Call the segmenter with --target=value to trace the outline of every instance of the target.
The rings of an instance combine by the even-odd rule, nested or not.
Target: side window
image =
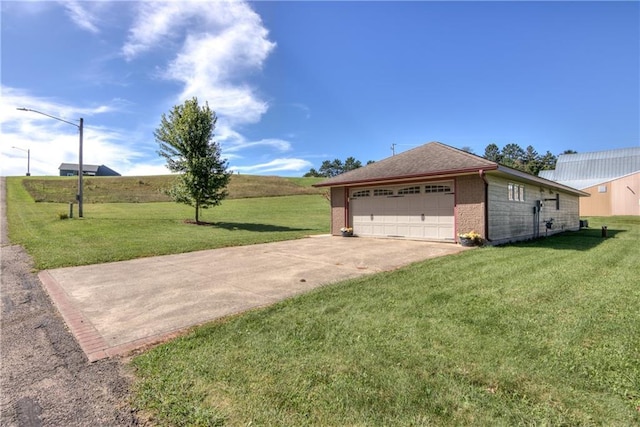
[[[517,201],[524,202],[525,200],[525,186],[523,185],[516,184],[512,183],[508,183],[508,200],[513,201]]]

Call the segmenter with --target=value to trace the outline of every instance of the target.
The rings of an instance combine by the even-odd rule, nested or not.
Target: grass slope
[[[225,200],[221,205],[204,211],[200,219],[212,225],[200,226],[184,223],[188,219],[193,219],[194,212],[192,207],[171,202],[143,203],[101,203],[85,205],[84,219],[59,220],[59,214],[68,212],[68,203],[36,203],[22,185],[23,178],[7,178],[7,189],[9,236],[13,243],[22,245],[34,259],[37,269],[43,269],[117,261],[142,257],[300,238],[312,234],[328,233],[329,227],[329,203],[320,195],[292,195],[277,197],[243,198]],[[256,180],[255,191],[263,195],[273,191],[256,189],[266,180]],[[113,189],[114,193],[128,191],[124,189]],[[271,188],[269,181],[264,187]],[[304,188],[294,183],[297,188]]]
[[[97,203],[129,203],[170,202],[171,200],[163,191],[171,186],[176,177],[175,175],[164,175],[160,176],[126,177],[83,177],[83,199],[86,204]],[[286,178],[274,176],[233,175],[228,186],[229,199],[317,194],[321,194],[323,190],[316,189],[311,186],[323,179],[315,178]],[[35,202],[66,203],[75,201],[77,190],[77,177],[29,177],[31,178],[19,178]]]
[[[189,335],[156,348],[134,359],[138,379],[135,404],[147,411],[157,425],[279,425],[283,426],[402,425],[638,425],[640,419],[640,300],[638,252],[640,225],[639,218],[607,218],[610,238],[600,239],[601,219],[591,218],[592,229],[504,247],[483,248],[444,258],[421,262],[397,271],[340,283],[275,305],[197,329]]]

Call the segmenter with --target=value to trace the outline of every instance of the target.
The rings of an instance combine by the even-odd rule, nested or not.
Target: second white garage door
[[[349,206],[352,226],[356,235],[378,237],[400,237],[449,241],[454,240],[454,205],[453,182],[430,183],[395,186],[360,188],[351,189],[349,195]]]

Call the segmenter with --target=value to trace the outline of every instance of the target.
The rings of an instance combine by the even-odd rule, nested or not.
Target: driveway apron
[[[323,285],[368,274],[392,270],[417,261],[456,253],[467,249],[455,244],[405,240],[318,236],[297,240],[210,250],[103,264],[47,270],[39,274],[40,279],[90,361],[122,354],[178,335],[188,328],[223,317],[270,304]]]

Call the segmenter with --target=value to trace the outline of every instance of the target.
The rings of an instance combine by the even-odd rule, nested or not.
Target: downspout
[[[484,169],[479,169],[479,177],[483,180],[484,184],[484,217],[485,239],[487,242],[491,242],[491,239],[489,237],[489,221],[488,216],[489,212],[488,205],[488,189],[489,185],[485,175],[486,175]]]
[[[349,223],[349,219],[350,215],[349,213],[350,209],[349,202],[349,188],[347,187],[343,187],[344,189],[344,207],[345,205],[344,214],[344,227],[352,227]]]

